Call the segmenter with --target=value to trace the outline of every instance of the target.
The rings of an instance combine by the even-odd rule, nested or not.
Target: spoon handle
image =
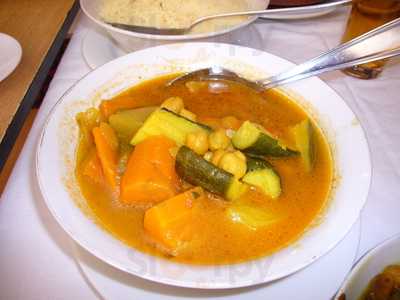
[[[373,61],[392,57],[400,55],[400,17],[358,37],[334,48],[326,52],[315,58],[305,62],[287,71],[258,82],[266,89],[271,88],[294,81],[316,75],[326,72],[345,68]]]
[[[320,4],[304,6],[284,8],[271,9],[240,12],[226,13],[218,14],[207,16],[201,17],[195,20],[189,27],[192,28],[200,23],[213,19],[218,18],[232,17],[239,16],[263,16],[261,17],[276,16],[277,14],[284,13],[286,14],[291,13],[309,13],[323,9],[336,7],[348,5],[352,3],[352,0],[339,0],[336,1]]]

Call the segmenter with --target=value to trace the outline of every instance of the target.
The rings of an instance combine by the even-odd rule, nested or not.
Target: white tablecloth
[[[75,28],[72,39],[64,55],[31,130],[27,140],[6,187],[0,201],[0,299],[95,299],[99,296],[82,277],[76,264],[71,245],[72,241],[63,231],[46,208],[37,186],[35,174],[35,159],[36,144],[46,116],[51,108],[63,93],[75,82],[91,70],[85,64],[81,54],[82,40],[91,24],[80,14]],[[358,257],[381,241],[400,232],[400,143],[400,63],[388,65],[380,78],[368,81],[358,80],[344,75],[340,72],[334,72],[321,77],[342,96],[359,118],[366,132],[371,150],[373,167],[373,180],[368,201],[362,213],[361,219],[362,231]],[[253,46],[295,62],[299,63],[337,45],[344,28],[347,15],[344,8],[335,13],[315,19],[292,21],[260,21],[253,25],[259,38],[248,43]]]

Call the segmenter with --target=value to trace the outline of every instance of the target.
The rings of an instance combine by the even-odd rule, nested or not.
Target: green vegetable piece
[[[184,145],[187,134],[201,130],[209,132],[211,128],[205,125],[197,123],[185,118],[170,111],[164,108],[157,110],[150,115],[147,119],[143,125],[136,133],[131,141],[131,145],[136,145],[148,137],[158,135],[163,135],[175,141],[178,146]]]
[[[246,183],[258,187],[268,196],[274,199],[278,197],[281,193],[281,185],[280,178],[278,174],[270,163],[264,159],[259,157],[255,157],[247,155],[246,161],[247,163],[247,174],[241,179]]]
[[[133,136],[136,132],[143,124],[146,119],[157,107],[145,107],[136,109],[126,110],[120,111],[116,113],[111,115],[108,120],[110,125],[115,131],[118,137],[124,141],[129,143]]]
[[[247,168],[247,172],[250,172],[255,170],[264,169],[270,168],[271,170],[273,168],[271,164],[267,161],[264,159],[260,157],[255,157],[247,155],[246,158]]]
[[[263,209],[254,206],[241,204],[232,204],[232,206],[227,209],[227,215],[233,222],[242,224],[248,227],[249,229],[254,230],[260,229],[264,227],[280,221],[282,217],[274,214]]]
[[[240,198],[241,195],[247,191],[248,186],[239,180],[235,179],[233,175],[217,167],[209,162],[186,146],[182,146],[178,151],[176,158],[175,168],[178,175],[186,181],[194,185],[202,187],[208,191],[223,196],[229,200],[234,200]]]
[[[257,155],[278,156],[276,157],[285,156],[291,156],[298,155],[298,152],[290,149],[285,146],[281,141],[275,138],[263,128],[257,124],[253,123],[249,121],[245,121],[239,129],[234,135],[232,139],[233,145],[237,148],[251,154]]]
[[[293,127],[291,129],[296,144],[296,148],[300,151],[302,160],[304,164],[305,168],[307,172],[311,172],[313,168],[315,160],[315,154],[314,133],[314,129],[309,119],[306,119],[301,122],[297,124]]]
[[[234,177],[231,181],[229,186],[225,193],[225,197],[230,200],[235,201],[233,200],[237,200],[248,191],[249,187],[250,186],[241,181],[235,178]]]
[[[242,178],[243,182],[258,187],[267,195],[274,199],[278,198],[281,193],[281,187],[280,178],[278,174],[271,168],[267,168],[265,169],[261,169],[249,172]]]

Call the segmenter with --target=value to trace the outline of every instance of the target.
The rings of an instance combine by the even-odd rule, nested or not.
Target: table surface
[[[56,38],[64,24],[68,15],[76,0],[59,0],[55,1],[47,0],[2,0],[0,3],[0,31],[14,37],[21,44],[22,50],[22,58],[20,63],[10,76],[0,82],[0,92],[2,104],[2,108],[0,111],[0,141],[2,141],[11,123],[15,117],[19,118],[18,122],[12,132],[14,138],[18,133],[19,129],[33,104],[40,89],[40,83],[34,87],[34,91],[28,99],[25,98],[40,68],[43,64]],[[43,81],[46,75],[44,70],[41,70]],[[60,43],[56,48],[61,46],[63,38],[60,38]],[[24,109],[20,109],[22,105],[25,105]],[[5,155],[1,160],[5,159],[7,155]]]
[[[94,299],[100,297],[92,286],[81,274],[75,258],[73,241],[66,235],[50,214],[39,192],[35,175],[35,153],[37,141],[46,117],[49,111],[63,93],[75,82],[91,70],[85,65],[81,52],[81,43],[91,25],[85,17],[79,16],[76,29],[55,75],[29,135],[0,201],[0,299]],[[400,154],[400,104],[398,100],[400,92],[400,65],[398,61],[388,65],[381,77],[367,82],[346,76],[340,72],[333,72],[321,77],[338,92],[358,116],[367,136],[370,146],[373,168],[372,183],[367,203],[361,214],[361,236],[358,257],[383,240],[400,231]],[[332,14],[314,19],[285,22],[281,21],[260,21],[253,25],[257,38],[250,45],[295,62],[299,63],[337,45],[344,28],[347,15],[346,9],[342,9]]]

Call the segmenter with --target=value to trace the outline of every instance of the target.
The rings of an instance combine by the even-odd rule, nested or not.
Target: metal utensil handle
[[[203,22],[216,18],[220,18],[240,16],[262,16],[275,15],[281,13],[293,13],[297,12],[298,13],[311,11],[325,8],[342,6],[350,4],[353,0],[340,0],[338,1],[330,2],[321,4],[305,6],[286,8],[272,9],[260,10],[241,12],[225,13],[212,15],[199,18],[193,23],[191,24],[191,28]]]
[[[365,55],[365,52],[368,48],[379,48],[379,43],[380,39],[388,39],[387,33],[391,30],[396,29],[400,24],[400,17],[358,37],[328,51],[317,57],[290,69],[289,71],[281,73],[277,75],[257,82],[267,88],[271,88],[281,84],[287,83],[304,78],[316,75],[328,71],[336,70],[381,59],[387,58],[399,55],[400,47],[400,41],[399,32],[393,34],[391,37],[398,37],[398,48],[393,49],[381,49],[369,54]],[[358,49],[356,47],[362,44],[362,48]],[[364,52],[360,54],[360,50]]]
[[[378,60],[385,59],[397,56],[400,56],[400,48],[398,49],[390,50],[381,52],[377,54],[370,55],[360,58],[334,65],[328,66],[302,73],[297,74],[297,75],[285,78],[281,78],[277,81],[273,76],[267,83],[263,83],[263,88],[268,89],[284,84],[320,74],[326,72],[343,69],[354,66]]]

